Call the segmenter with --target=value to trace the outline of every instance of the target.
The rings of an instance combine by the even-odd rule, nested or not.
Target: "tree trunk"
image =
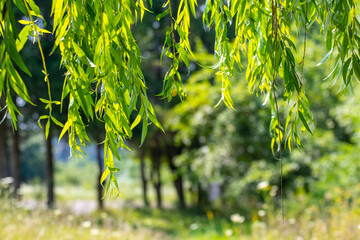
[[[54,207],[54,165],[52,153],[52,138],[51,129],[49,129],[49,132],[48,137],[46,140],[46,160],[45,158],[46,164],[46,175],[47,193],[47,207],[51,209],[52,208]]]
[[[97,156],[97,160],[99,173],[98,174],[97,189],[98,197],[97,195],[98,207],[99,209],[103,209],[104,207],[103,198],[102,200],[103,194],[103,188],[100,181],[103,171],[103,164],[101,154],[102,145],[101,144],[97,144],[97,153],[96,151]]]
[[[169,167],[171,171],[174,176],[173,181],[177,193],[178,199],[178,203],[180,208],[184,208],[186,207],[185,203],[183,185],[182,175],[179,170],[179,169],[174,163],[173,158],[172,156],[168,156],[168,159]]]
[[[198,198],[197,205],[198,203],[198,208],[203,209],[204,209],[208,206],[209,202],[208,199],[208,194],[206,190],[204,190],[204,189],[200,182],[199,181],[197,185],[198,191]]]
[[[145,162],[145,152],[144,150],[140,150],[139,156],[140,158],[140,165],[141,179],[143,194],[143,200],[144,206],[148,207],[149,206],[149,202],[147,194],[147,180],[145,172],[145,167],[146,169]]]
[[[7,150],[7,134],[6,136],[7,131],[6,120],[4,120],[4,122],[0,124],[0,178],[8,177],[9,175],[9,166]]]
[[[19,187],[20,189],[21,177],[21,170],[20,157],[19,140],[20,136],[18,131],[14,131],[13,135],[12,154],[12,175],[14,182],[14,193],[15,197],[20,198]]]
[[[158,151],[157,148],[153,148],[151,154],[152,167],[151,176],[154,188],[155,188],[157,202],[157,206],[158,208],[162,208],[162,203],[161,186],[161,182],[160,163],[160,157],[157,152]]]

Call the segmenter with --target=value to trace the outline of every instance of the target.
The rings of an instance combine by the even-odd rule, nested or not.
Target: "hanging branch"
[[[304,44],[303,49],[304,47],[302,60],[300,64],[301,64],[301,79],[305,78],[304,77],[303,71],[305,62],[306,50],[307,31],[307,17],[308,5],[306,1],[305,6],[305,17],[304,34]],[[302,88],[302,84],[300,84],[300,89]]]
[[[50,125],[50,121],[52,120],[58,125],[62,126],[62,124],[52,117],[52,106],[53,102],[52,101],[50,83],[47,70],[46,63],[45,59],[38,32],[38,28],[33,19],[30,9],[26,0],[23,0],[25,6],[29,17],[31,22],[32,27],[37,41],[42,61],[43,67],[43,71],[42,71],[45,76],[44,79],[47,85],[48,94],[49,100],[41,99],[40,100],[46,104],[47,108],[49,108],[49,115],[47,116],[40,116],[39,120],[47,118],[48,119],[46,124],[45,133],[45,137],[47,138],[49,133]],[[39,125],[41,127],[40,122]]]
[[[282,136],[279,118],[279,112],[277,99],[275,86],[276,70],[277,48],[278,29],[277,8],[277,0],[272,0],[272,29],[274,37],[275,47],[274,59],[273,66],[273,72],[271,88],[273,93],[274,102],[275,106],[277,122],[277,128],[278,146],[279,156],[281,167],[280,165],[281,177],[281,203],[282,213],[283,223],[285,218],[284,212],[283,201],[283,168],[282,149],[281,144]]]

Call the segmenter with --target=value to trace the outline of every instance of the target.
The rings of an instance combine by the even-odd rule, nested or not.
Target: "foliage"
[[[152,0],[148,4],[141,0],[125,0],[120,2],[113,0],[79,1],[53,0],[53,33],[56,37],[54,48],[59,48],[62,56],[61,65],[66,69],[65,80],[61,99],[57,101],[52,100],[49,79],[44,56],[40,42],[40,36],[48,31],[37,26],[36,19],[42,18],[40,10],[33,0],[2,0],[0,4],[1,10],[1,37],[0,53],[1,65],[0,92],[6,96],[6,108],[16,129],[16,113],[19,112],[11,97],[11,90],[26,101],[31,102],[25,85],[15,66],[24,73],[31,75],[19,53],[29,36],[37,42],[42,57],[44,78],[48,88],[48,99],[42,99],[50,113],[39,118],[48,120],[45,127],[47,135],[51,121],[63,128],[60,137],[69,132],[69,144],[74,153],[82,152],[81,148],[88,139],[85,126],[96,118],[104,122],[106,131],[104,156],[106,168],[102,180],[109,177],[107,189],[112,185],[114,191],[118,193],[118,188],[114,173],[119,170],[114,167],[114,157],[120,160],[118,148],[126,148],[125,139],[132,137],[132,129],[143,120],[141,143],[145,139],[149,122],[161,128],[146,92],[146,86],[141,67],[141,53],[131,31],[143,18],[145,12],[151,12]],[[270,101],[271,111],[270,131],[273,138],[271,146],[274,152],[276,143],[281,156],[281,143],[291,150],[293,142],[301,146],[299,132],[306,131],[312,133],[311,124],[312,118],[306,93],[307,86],[303,79],[303,70],[306,58],[306,35],[310,26],[319,25],[320,31],[326,34],[326,45],[328,52],[319,64],[323,64],[330,57],[335,57],[335,67],[331,73],[335,80],[343,78],[342,90],[352,84],[353,76],[360,80],[359,37],[358,3],[354,1],[329,1],[325,0],[313,1],[277,1],[208,1],[204,4],[195,0],[181,0],[177,2],[169,0],[163,4],[164,12],[156,16],[158,20],[167,15],[170,15],[170,26],[166,33],[163,54],[173,60],[165,77],[164,86],[161,96],[170,100],[177,90],[181,98],[185,96],[178,68],[182,61],[189,69],[189,56],[193,55],[189,37],[191,18],[201,14],[206,28],[213,28],[215,32],[215,42],[214,46],[216,62],[213,66],[221,82],[221,99],[228,107],[233,108],[233,101],[230,96],[230,79],[236,69],[242,70],[241,56],[247,56],[246,76],[249,90],[256,93],[263,92]],[[303,57],[299,63],[295,59],[294,29],[298,31],[303,28],[305,33]],[[62,105],[65,98],[69,99],[67,122],[63,125],[52,114],[53,105]],[[19,9],[29,20],[18,20],[24,26],[18,34],[14,8]],[[278,101],[282,99],[285,105],[286,115],[285,125],[280,119]],[[138,115],[132,121],[131,114],[136,111]]]
[[[262,105],[261,99],[249,94],[243,81],[238,81],[231,92],[234,97],[233,104],[238,110],[234,111],[223,106],[213,107],[218,101],[218,90],[221,86],[221,76],[213,75],[216,70],[208,69],[201,69],[190,76],[185,87],[188,96],[184,101],[169,110],[165,122],[166,129],[175,132],[175,143],[182,147],[182,152],[176,159],[177,164],[182,168],[182,172],[193,182],[198,182],[203,188],[208,189],[211,184],[220,184],[222,189],[223,205],[225,201],[229,207],[230,201],[238,198],[239,194],[244,194],[243,188],[239,187],[238,182],[246,173],[253,162],[265,159],[271,163],[275,163],[270,151],[265,150],[263,146],[270,145],[268,130],[267,108]],[[200,65],[209,65],[211,56],[200,49],[194,54]],[[235,78],[241,78],[240,74],[235,74]]]

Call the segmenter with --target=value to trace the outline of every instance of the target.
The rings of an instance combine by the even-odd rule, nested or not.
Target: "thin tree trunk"
[[[200,182],[199,181],[197,185],[198,191],[198,208],[204,209],[209,204],[208,199],[208,195],[207,191],[204,190]]]
[[[19,137],[20,139],[19,133],[18,131],[14,131],[13,135],[12,154],[12,175],[14,182],[14,193],[15,197],[20,198],[19,187],[20,189],[21,177],[21,167],[20,160]]]
[[[148,207],[149,206],[149,202],[147,194],[147,180],[145,172],[145,167],[146,169],[145,162],[145,152],[144,150],[140,150],[140,165],[141,179],[143,194],[143,200],[144,206]]]
[[[6,136],[7,131],[6,120],[4,122],[0,124],[0,178],[8,177],[9,175],[9,166],[7,151],[7,134]]]
[[[158,156],[157,149],[155,148],[153,149],[152,150],[151,156],[152,164],[152,172],[151,176],[154,188],[156,193],[157,205],[158,208],[162,208],[162,203],[161,186],[161,182],[160,163],[160,156]]]
[[[103,166],[101,154],[102,145],[101,144],[97,144],[97,160],[99,173],[98,174],[97,188],[98,196],[97,195],[98,207],[99,209],[103,209],[104,207],[103,198],[102,200],[103,194],[103,188],[100,181],[103,171]]]
[[[47,207],[49,208],[53,208],[55,199],[54,196],[54,165],[52,153],[52,138],[51,129],[49,129],[49,132],[48,137],[46,140],[46,167],[46,174],[47,194]]]
[[[157,182],[154,183],[154,185],[156,192],[157,202],[157,206],[159,209],[162,208],[162,203],[161,186],[161,182],[160,169],[159,167],[156,171],[157,178],[156,176],[157,180],[158,178]]]
[[[184,208],[186,207],[185,203],[183,185],[182,175],[179,171],[179,169],[174,163],[173,158],[172,156],[168,156],[168,160],[170,171],[171,169],[173,176],[174,174],[173,182],[177,193],[178,199],[178,203],[180,208]]]

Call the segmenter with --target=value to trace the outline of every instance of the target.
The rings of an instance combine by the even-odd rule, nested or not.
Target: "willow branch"
[[[285,218],[284,216],[283,197],[283,164],[282,157],[281,136],[281,132],[279,116],[279,112],[277,99],[275,87],[276,69],[277,50],[278,46],[277,47],[278,29],[277,8],[277,0],[272,0],[272,28],[274,37],[275,47],[275,51],[274,55],[272,83],[271,88],[273,93],[275,108],[277,120],[277,132],[279,151],[280,164],[281,164],[280,168],[281,174],[281,203],[282,213],[283,223]]]

